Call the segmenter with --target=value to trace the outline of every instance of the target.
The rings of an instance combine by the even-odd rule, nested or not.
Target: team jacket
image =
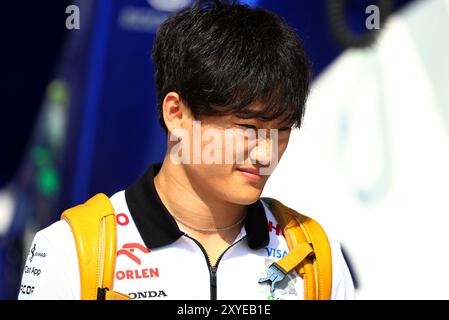
[[[131,299],[256,299],[260,300],[285,299],[303,299],[303,280],[295,273],[289,274],[271,295],[269,284],[259,284],[258,280],[266,275],[266,271],[269,265],[287,254],[288,248],[280,227],[266,204],[260,200],[248,206],[248,212],[245,223],[235,241],[222,255],[215,266],[211,266],[206,253],[201,244],[180,229],[159,198],[153,180],[161,165],[152,165],[142,177],[128,188],[115,194],[110,198],[116,213],[117,235],[117,254],[114,285],[114,290],[131,295]],[[80,280],[75,242],[69,226],[66,221],[61,220],[38,232],[35,236],[25,264],[19,295],[19,299],[80,299]],[[354,299],[354,286],[339,245],[335,240],[330,239],[333,263],[332,299]]]

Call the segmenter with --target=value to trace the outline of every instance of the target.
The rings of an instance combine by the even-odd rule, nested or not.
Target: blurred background
[[[332,236],[340,241],[357,287],[357,299],[447,299],[449,261],[446,246],[449,242],[449,71],[449,0],[324,0],[312,1],[248,0],[239,2],[268,9],[282,15],[299,34],[313,63],[314,80],[302,129],[293,131],[288,149],[262,195],[275,197],[297,210],[318,220]],[[125,188],[145,171],[148,165],[163,158],[166,138],[158,123],[152,63],[150,57],[152,43],[159,24],[174,12],[190,4],[192,0],[50,0],[4,2],[1,12],[0,27],[3,42],[0,58],[3,75],[0,103],[0,299],[16,299],[23,266],[34,233],[57,220],[64,209],[81,203],[99,191],[110,195]]]

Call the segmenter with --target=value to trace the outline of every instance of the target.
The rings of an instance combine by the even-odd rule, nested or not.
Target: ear
[[[184,123],[189,117],[187,108],[182,101],[178,93],[174,92],[168,92],[165,97],[162,106],[163,118],[166,126],[168,130],[171,134],[175,129],[179,129],[183,128]]]

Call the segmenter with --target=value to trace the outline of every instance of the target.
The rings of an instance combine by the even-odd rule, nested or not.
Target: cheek
[[[232,193],[232,187],[235,187],[235,179],[232,173],[232,166],[226,165],[203,165],[201,175],[198,177],[200,178],[198,182],[202,189],[209,193],[214,195],[220,198],[227,197],[228,194]]]
[[[223,144],[221,147],[221,151],[225,164],[229,164],[240,163],[244,161],[248,154],[248,149],[250,149],[252,145],[255,145],[255,139],[249,138],[242,133],[241,130],[235,130],[231,129],[224,133],[223,132],[222,138]]]
[[[196,171],[197,175],[201,178],[198,180],[205,182],[209,185],[221,185],[225,183],[226,179],[230,177],[230,173],[232,173],[232,165],[222,164],[202,164],[194,166]]]
[[[188,175],[193,185],[202,190],[215,194],[219,193],[223,190],[228,188],[225,185],[229,176],[229,173],[225,171],[222,165],[218,165],[212,164],[208,165],[204,164],[199,164],[195,165],[188,165]]]
[[[205,165],[207,172],[209,176],[208,178],[215,181],[213,182],[215,183],[220,183],[225,177],[229,175],[230,168],[231,166],[230,165],[222,164],[213,164],[211,165]]]
[[[278,158],[280,159],[285,151],[288,145],[290,135],[287,136],[287,137],[279,139],[278,150]]]

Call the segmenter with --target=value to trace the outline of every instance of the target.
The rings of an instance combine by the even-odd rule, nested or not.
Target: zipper
[[[97,274],[96,272],[97,278],[97,300],[105,300],[106,292],[105,288],[102,288],[103,284],[104,265],[105,253],[106,231],[106,227],[105,218],[103,217],[100,222],[99,241],[98,251],[97,270]]]
[[[216,274],[217,270],[217,265],[215,266],[211,266],[209,267],[210,275],[210,290],[211,300],[217,300],[217,278]]]
[[[192,240],[196,243],[203,253],[207,263],[209,271],[210,277],[210,294],[211,300],[217,300],[217,273],[218,265],[220,261],[226,252],[232,247],[241,241],[246,238],[246,235],[237,241],[232,244],[221,254],[217,260],[216,264],[213,267],[210,261],[210,258],[201,243],[192,237],[186,234],[184,234],[186,237]]]

